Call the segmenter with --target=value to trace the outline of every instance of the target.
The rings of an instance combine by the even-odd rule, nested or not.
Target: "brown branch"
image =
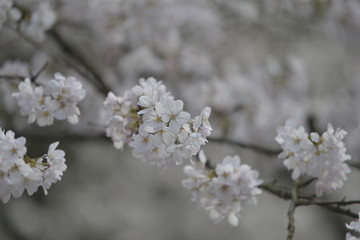
[[[329,211],[353,218],[358,218],[358,214],[355,213],[350,210],[342,208],[341,206],[356,204],[360,204],[360,200],[347,201],[343,201],[323,202],[318,200],[311,196],[304,196],[303,194],[299,193],[298,194],[297,199],[299,199],[295,202],[296,206],[304,206],[315,205],[328,209]],[[292,193],[291,189],[282,186],[278,186],[274,184],[263,184],[258,187],[276,196],[285,200],[289,200],[292,199]]]
[[[291,203],[288,212],[288,225],[287,229],[288,233],[287,240],[292,240],[294,236],[295,232],[295,216],[294,216],[297,205],[298,197],[298,186],[299,182],[298,181],[294,181],[293,184],[291,191]]]
[[[26,77],[14,75],[0,75],[0,81],[1,79],[14,80],[21,80],[21,81],[26,79]]]
[[[34,82],[46,68],[49,64],[47,61],[34,75],[30,78],[31,82]]]
[[[298,201],[297,204],[299,206],[303,206],[316,205],[326,209],[332,212],[346,216],[353,218],[358,218],[358,214],[351,211],[352,210],[341,208],[343,207],[337,206],[332,206],[332,204],[328,204],[327,202],[319,202],[307,201],[309,202],[303,201]]]
[[[98,89],[99,89],[103,94],[108,95],[106,94],[112,90],[106,85],[104,81],[101,77],[100,74],[95,71],[86,60],[86,59],[79,54],[74,47],[73,47],[64,40],[58,32],[53,29],[52,29],[47,32],[53,39],[60,48],[72,58],[76,61],[81,65],[88,71],[95,81],[94,84],[96,84]]]
[[[296,203],[293,201],[292,201],[289,208],[287,215],[288,215],[288,223],[287,232],[288,230],[287,240],[292,240],[294,236],[295,232],[295,219],[294,215],[296,207]]]
[[[359,169],[360,169],[360,162],[356,161],[348,161],[348,165],[354,168]]]
[[[360,200],[344,201],[337,201],[323,202],[314,200],[314,201],[303,202],[299,202],[299,205],[306,206],[310,205],[327,206],[335,205],[338,206],[344,206],[351,205],[360,204]]]
[[[360,200],[345,201],[321,202],[312,195],[308,197],[299,191],[297,195],[297,200],[295,203],[296,207],[301,206],[316,205],[327,209],[338,214],[346,216],[353,218],[357,218],[359,216],[357,214],[347,209],[344,209],[342,206],[354,204],[360,204]],[[18,136],[24,136],[28,138],[28,139],[45,141],[62,140],[70,141],[89,140],[102,140],[111,141],[104,134],[90,135],[79,135],[70,133],[66,133],[40,134],[38,133],[34,134],[31,132],[20,132],[16,131]],[[259,188],[273,195],[285,200],[293,200],[293,195],[292,190],[288,187],[276,185],[274,181],[271,183],[265,183],[260,185]],[[214,170],[215,166],[208,161],[206,167],[210,170]],[[310,178],[309,180],[299,184],[298,188],[302,187],[306,183],[310,181]]]
[[[90,81],[94,77],[90,74],[89,76],[90,69],[87,69],[85,65],[83,68],[78,66],[78,61],[76,61],[70,57],[68,57],[63,54],[57,52],[52,48],[42,45],[28,37],[24,34],[18,29],[15,29],[9,26],[5,25],[9,29],[13,31],[18,34],[21,38],[31,45],[37,50],[46,52],[54,61],[58,61],[73,69],[81,75],[86,80],[93,84],[95,88],[99,90],[99,92],[105,95],[107,95],[108,91],[101,87],[95,82],[97,81]]]
[[[301,188],[303,188],[314,182],[317,178],[311,178],[299,184],[298,186],[299,190]]]
[[[285,200],[288,200],[292,198],[292,196],[291,192],[288,188],[280,186],[279,186],[272,184],[263,184],[258,187],[264,190]]]
[[[267,148],[265,147],[249,143],[245,143],[237,141],[227,139],[223,138],[214,138],[210,137],[209,139],[208,137],[209,142],[215,142],[233,145],[239,147],[252,150],[259,153],[272,156],[280,154],[281,150]]]

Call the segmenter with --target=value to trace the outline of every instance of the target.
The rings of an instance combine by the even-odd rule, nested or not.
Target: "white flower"
[[[0,0],[0,31],[2,27],[2,26],[7,19],[8,17],[8,15],[11,10],[13,5],[13,1],[11,0]]]
[[[336,130],[329,124],[326,132],[324,132],[321,136],[317,133],[310,133],[310,135],[306,132],[303,127],[296,127],[296,123],[289,119],[284,126],[277,129],[278,134],[275,139],[280,144],[283,151],[279,156],[280,158],[284,158],[284,164],[289,170],[293,170],[292,177],[294,180],[299,178],[303,174],[307,174],[318,179],[315,184],[315,191],[317,196],[320,196],[324,193],[329,193],[343,186],[343,181],[347,179],[346,174],[350,173],[350,169],[345,162],[351,158],[350,156],[346,154],[346,149],[343,140],[347,133],[341,129]]]
[[[169,122],[169,126],[171,131],[176,134],[178,133],[182,125],[186,123],[190,120],[191,117],[189,113],[183,111],[183,101],[179,100],[168,100],[165,104],[164,108],[164,112],[162,116],[162,120],[165,122]]]
[[[65,152],[62,150],[56,149],[59,143],[60,142],[55,142],[49,146],[49,149],[47,154],[42,157],[41,162],[45,159],[47,166],[43,174],[43,181],[42,186],[44,190],[45,194],[47,194],[47,190],[51,187],[52,184],[60,180],[63,174],[63,172],[68,168],[65,164]]]
[[[360,232],[360,211],[359,213],[359,219],[357,221],[353,221],[349,223],[351,224],[345,224],[348,229],[353,230],[357,232]],[[360,238],[358,238],[354,236],[353,236],[349,233],[347,233],[346,236],[346,240],[360,240]]]
[[[26,149],[25,145],[26,139],[22,137],[16,139],[14,132],[10,131],[4,132],[0,128],[0,199],[5,203],[9,200],[11,196],[17,198],[21,196],[25,189],[31,196],[41,185],[46,193],[50,186],[57,181],[60,180],[63,173],[66,169],[65,161],[64,157],[65,153],[61,150],[56,149],[58,143],[54,143],[50,145],[48,153],[38,159],[31,158],[26,156]]]
[[[210,108],[206,108],[193,120],[188,112],[183,111],[183,102],[180,100],[173,100],[173,98],[162,83],[157,81],[153,78],[139,80],[140,84],[135,86],[130,90],[125,93],[123,97],[118,97],[110,92],[104,102],[106,112],[107,124],[106,135],[112,139],[116,148],[122,149],[127,142],[133,149],[133,156],[142,158],[144,162],[164,168],[182,163],[184,159],[189,159],[198,153],[202,145],[206,144],[206,138],[212,130],[208,120],[211,111]]]
[[[350,224],[346,224],[346,227],[351,230],[355,230],[355,231],[360,233],[360,211],[358,214],[359,217],[357,218],[359,218],[358,221],[355,222],[355,221],[350,222]]]
[[[21,31],[31,38],[36,41],[43,41],[45,38],[45,31],[46,31],[52,28],[52,27],[56,22],[57,18],[57,14],[56,13],[53,9],[49,2],[41,2],[38,7],[31,15],[30,19],[27,21],[22,21],[21,27]]]
[[[22,158],[25,154],[27,150],[25,146],[26,140],[24,137],[22,137],[15,139],[15,133],[11,131],[7,131],[6,135],[4,135],[5,137],[1,140],[3,141],[0,140],[2,144],[1,148],[3,157],[14,161],[19,158]]]
[[[225,157],[221,163],[216,166],[215,171],[205,168],[206,162],[206,158],[201,151],[200,153],[200,164],[193,163],[190,165],[184,167],[184,173],[189,178],[183,181],[183,186],[192,191],[193,196],[192,200],[197,202],[200,207],[208,212],[209,216],[213,221],[218,222],[226,218],[232,226],[237,226],[241,211],[242,211],[245,205],[250,204],[256,205],[257,203],[256,195],[259,195],[262,191],[257,187],[263,182],[258,179],[258,172],[251,169],[247,164],[241,164],[239,156],[230,157],[230,156]]]
[[[346,240],[360,240],[360,238],[353,236],[349,233],[347,233],[346,236]]]
[[[78,107],[78,102],[84,99],[85,95],[85,91],[82,86],[81,82],[77,81],[74,77],[65,78],[62,74],[56,73],[55,78],[40,86],[34,87],[29,78],[19,84],[19,92],[13,94],[17,101],[20,108],[21,115],[28,116],[28,123],[32,123],[36,121],[39,126],[47,126],[53,124],[54,119],[62,120],[67,119],[70,123],[75,124],[78,122],[78,116],[80,115],[80,111]]]
[[[145,131],[150,133],[154,133],[163,130],[167,123],[162,120],[162,116],[164,112],[164,108],[162,103],[158,102],[155,105],[155,109],[153,110],[147,111],[143,116],[144,123],[143,123]]]
[[[77,123],[78,115],[80,114],[80,110],[77,106],[78,102],[83,100],[86,94],[81,82],[77,81],[74,77],[70,77],[66,78],[61,73],[56,73],[54,79],[50,80],[47,86],[47,93],[54,99],[56,106],[53,113],[55,118],[61,120],[68,119],[69,123],[75,124]]]

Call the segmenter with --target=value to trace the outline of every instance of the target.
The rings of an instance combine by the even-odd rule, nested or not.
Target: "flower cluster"
[[[12,24],[17,24],[16,28],[20,30],[24,34],[34,40],[39,42],[45,40],[45,32],[53,27],[56,22],[57,18],[57,14],[53,9],[50,3],[46,1],[39,3],[38,7],[32,12],[23,12],[18,8],[14,6],[14,0],[0,0],[0,30],[5,22]]]
[[[43,41],[45,38],[45,32],[50,29],[51,29],[54,24],[55,24],[57,19],[57,15],[55,11],[53,9],[50,3],[46,1],[40,3],[36,10],[32,12],[28,19],[30,20],[26,21],[22,21],[20,26],[20,30],[28,36],[34,40],[39,41]]]
[[[350,172],[350,167],[344,162],[352,158],[346,154],[346,149],[343,140],[347,134],[347,132],[341,129],[334,130],[334,129],[329,123],[326,131],[321,136],[315,132],[308,134],[303,127],[297,127],[295,122],[289,119],[283,127],[278,128],[277,132],[278,134],[275,139],[280,144],[283,151],[278,157],[285,159],[284,164],[289,170],[293,168],[292,177],[294,180],[299,178],[303,174],[308,174],[317,179],[315,186],[316,190],[316,195],[320,196],[324,193],[329,193],[343,186],[343,181],[347,179],[346,174]]]
[[[257,203],[256,195],[260,195],[262,191],[257,187],[263,182],[258,179],[258,173],[256,170],[252,170],[250,166],[241,163],[239,156],[225,157],[221,163],[217,165],[215,169],[211,170],[206,168],[206,158],[202,151],[199,155],[200,163],[193,163],[184,167],[185,175],[189,178],[182,182],[184,187],[192,191],[192,200],[196,202],[199,206],[207,212],[212,220],[216,222],[221,222],[225,217],[231,225],[236,226],[238,225],[238,218],[245,205],[250,204],[256,205]]]
[[[107,97],[104,103],[108,127],[106,131],[107,136],[112,138],[115,148],[122,149],[126,143],[134,148],[133,151],[134,156],[141,158],[148,164],[155,164],[163,168],[176,164],[181,164],[184,159],[188,159],[199,152],[201,146],[206,143],[206,137],[210,135],[212,129],[208,119],[211,111],[208,107],[203,109],[200,115],[192,119],[188,112],[183,111],[183,102],[180,100],[174,100],[163,84],[153,78],[140,79],[140,84],[125,93],[123,97],[118,97],[110,92]]]
[[[359,213],[359,217],[358,221],[354,222],[356,221],[350,222],[350,224],[346,224],[346,227],[351,230],[353,230],[359,233],[360,233],[360,211]],[[358,238],[354,236],[353,236],[349,233],[347,233],[346,236],[346,240],[360,240],[360,238]]]
[[[21,12],[18,8],[14,7],[13,6],[13,0],[0,0],[0,31],[5,21],[14,21],[14,22],[18,21],[21,17],[22,16]]]
[[[5,132],[0,129],[0,198],[4,203],[8,202],[11,196],[18,198],[22,195],[25,189],[28,193],[30,195],[37,191],[38,187],[42,186],[46,195],[51,185],[61,179],[61,177],[66,169],[65,161],[64,157],[65,155],[64,151],[56,149],[58,145],[58,141],[49,146],[48,153],[39,158],[31,158],[26,155],[27,150],[25,146],[26,139],[23,137],[15,138],[14,132],[10,131]]]
[[[19,84],[19,92],[12,94],[17,100],[20,109],[20,113],[24,116],[28,116],[28,123],[32,123],[36,121],[39,126],[45,126],[53,124],[53,119],[63,120],[67,119],[70,123],[74,124],[78,123],[78,116],[81,112],[77,106],[78,102],[84,99],[85,95],[85,91],[83,88],[82,84],[73,77],[65,77],[59,73],[56,73],[54,79],[51,80],[40,86],[34,86],[31,81],[27,79]]]

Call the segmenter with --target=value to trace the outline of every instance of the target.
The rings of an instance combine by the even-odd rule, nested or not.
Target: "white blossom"
[[[28,36],[32,38],[33,40],[38,41],[43,41],[45,38],[45,32],[50,29],[51,29],[54,24],[55,24],[57,19],[57,15],[50,3],[45,1],[46,2],[41,2],[35,11],[31,13],[30,19],[27,21],[22,21],[21,27],[21,31],[22,31]]]
[[[354,236],[349,233],[347,233],[346,236],[346,240],[360,240],[360,238]]]
[[[358,214],[359,217],[357,218],[359,218],[358,221],[353,221],[349,223],[351,224],[346,224],[346,227],[351,230],[353,230],[360,233],[360,211]]]
[[[11,10],[13,5],[13,1],[11,0],[0,0],[0,31],[5,21],[6,21]]]
[[[26,139],[24,137],[16,138],[14,132],[10,131],[5,132],[0,129],[0,198],[4,203],[8,202],[11,196],[17,198],[21,196],[25,189],[31,196],[41,186],[42,186],[46,194],[52,183],[54,183],[60,180],[63,173],[66,169],[65,160],[65,155],[64,151],[56,149],[58,142],[54,143],[50,145],[48,153],[39,158],[31,158],[26,155],[27,150],[25,146]]]
[[[241,163],[239,156],[226,156],[221,163],[213,170],[206,168],[206,160],[202,153],[200,155],[200,163],[193,163],[184,167],[184,173],[189,178],[182,182],[184,187],[192,191],[192,200],[197,202],[200,208],[204,209],[208,213],[210,218],[216,222],[221,222],[225,217],[232,226],[238,226],[238,219],[245,206],[249,204],[256,205],[257,203],[256,195],[261,194],[261,189],[257,187],[263,182],[258,179],[258,173],[256,170],[252,170],[250,166]]]
[[[182,163],[184,159],[189,159],[198,153],[201,146],[206,143],[206,137],[209,136],[212,129],[208,119],[211,111],[210,108],[205,108],[200,115],[192,119],[189,113],[183,111],[183,102],[180,100],[174,100],[170,93],[166,91],[166,87],[161,83],[152,78],[147,79],[140,79],[140,84],[125,92],[124,97],[117,97],[113,93],[109,93],[104,103],[106,111],[107,124],[106,135],[112,139],[116,148],[121,149],[127,144],[132,147],[134,156],[142,158],[144,162],[164,168]]]
[[[359,233],[360,233],[360,211],[359,213],[359,219],[357,221],[353,221],[349,223],[351,224],[345,224],[348,229],[353,230]],[[349,233],[347,233],[346,236],[346,240],[359,240],[360,238],[358,238],[354,236]]]
[[[78,116],[81,114],[77,104],[85,98],[85,91],[83,88],[82,84],[73,77],[65,77],[59,73],[56,73],[54,79],[37,86],[31,82],[29,78],[19,84],[19,92],[13,94],[17,101],[20,108],[21,115],[28,116],[28,123],[32,123],[36,121],[39,126],[47,126],[53,124],[54,119],[61,120],[67,119],[72,125],[78,123]]]
[[[307,174],[317,179],[315,186],[315,191],[317,196],[321,196],[324,193],[330,193],[343,186],[343,182],[347,179],[346,174],[350,173],[350,169],[345,162],[352,158],[346,154],[346,149],[343,140],[347,134],[345,130],[339,129],[335,131],[333,127],[329,124],[326,131],[321,136],[317,133],[312,133],[308,134],[303,127],[297,127],[295,122],[292,120],[288,120],[284,127],[278,128],[275,140],[280,144],[283,151],[279,156],[279,157],[284,159],[284,164],[289,170],[293,170],[292,177],[294,180],[298,179],[300,175]]]

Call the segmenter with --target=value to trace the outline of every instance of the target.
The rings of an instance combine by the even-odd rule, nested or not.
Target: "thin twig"
[[[358,214],[353,212],[352,211],[348,209],[344,209],[339,207],[334,207],[326,205],[318,205],[317,203],[317,205],[327,209],[330,211],[334,212],[335,213],[343,215],[356,219],[358,218]]]
[[[360,169],[360,162],[356,161],[348,161],[348,165],[354,168],[359,169]]]
[[[344,206],[351,205],[360,204],[360,200],[346,201],[337,201],[323,202],[314,200],[314,201],[299,202],[298,204],[304,206],[312,205],[325,206],[329,206],[333,205],[340,206]]]
[[[16,80],[20,80],[22,81],[26,79],[27,77],[20,76],[14,75],[0,75],[0,81],[1,79]],[[31,82],[34,82],[39,76],[46,68],[48,66],[48,62],[46,62],[34,75],[30,77]]]
[[[30,78],[31,82],[34,82],[46,68],[49,64],[47,61],[34,75]]]
[[[314,202],[308,201],[310,202],[302,201],[298,201],[297,204],[299,206],[303,206],[316,205],[324,208],[330,211],[335,213],[353,218],[358,218],[358,214],[351,211],[352,210],[341,208],[343,207],[337,206],[333,206],[330,204],[326,204],[326,202]]]
[[[296,203],[293,201],[292,200],[287,214],[288,216],[288,223],[287,232],[288,230],[287,240],[292,240],[294,236],[295,230],[295,219],[294,215],[296,207]]]
[[[299,184],[298,187],[299,189],[303,188],[307,186],[316,180],[318,178],[311,178]]]
[[[211,142],[215,142],[233,145],[236,146],[243,148],[249,149],[259,153],[272,156],[277,155],[282,151],[280,150],[267,148],[265,147],[249,143],[245,143],[233,140],[226,139],[222,138],[209,138],[207,139]]]
[[[292,198],[292,195],[289,189],[285,187],[273,185],[274,184],[263,184],[258,187],[268,192],[281,198],[285,200],[288,200]]]
[[[14,75],[0,75],[0,81],[1,79],[16,80],[22,80],[26,79],[26,77]]]
[[[291,202],[288,212],[288,228],[287,226],[288,233],[287,240],[292,240],[294,236],[295,232],[295,216],[294,216],[297,205],[298,197],[298,181],[294,181],[296,182],[293,182],[293,186],[291,190],[292,195]]]
[[[48,33],[54,40],[59,47],[70,56],[83,66],[92,76],[98,85],[99,90],[106,95],[107,93],[111,91],[112,90],[108,87],[107,87],[104,81],[101,77],[100,74],[95,71],[85,59],[85,58],[80,55],[73,47],[64,40],[58,32],[52,29],[48,31]]]
[[[37,50],[46,52],[54,61],[59,61],[64,64],[73,69],[76,71],[87,80],[90,81],[91,78],[92,80],[91,74],[89,75],[90,70],[85,67],[87,66],[82,66],[86,69],[82,69],[82,67],[77,66],[78,61],[76,61],[70,57],[68,57],[63,54],[57,53],[53,48],[47,47],[38,43],[34,41],[30,38],[25,35],[20,31],[9,26],[5,25],[9,29],[13,31],[18,34],[21,38],[31,45]],[[105,95],[108,93],[108,92],[93,81],[90,83],[93,84],[95,88],[99,90],[99,92]]]

